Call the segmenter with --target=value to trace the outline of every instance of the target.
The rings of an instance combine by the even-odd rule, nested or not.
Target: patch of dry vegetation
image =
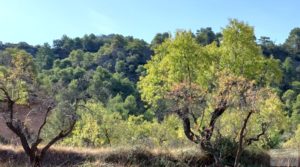
[[[42,166],[199,166],[206,165],[212,163],[213,159],[203,154],[195,148],[175,149],[148,149],[140,147],[128,148],[130,147],[124,148],[101,148],[95,149],[83,148],[61,147],[53,147],[46,156]],[[29,166],[27,157],[23,151],[21,147],[12,146],[0,145],[0,166],[8,167],[13,166]]]
[[[209,165],[215,162],[213,158],[204,154],[195,147],[172,149],[162,148],[148,149],[144,147],[138,147],[98,148],[87,148],[54,146],[56,147],[50,149],[43,162],[43,166],[64,166],[71,167],[69,166],[92,167],[111,167],[134,166],[178,166],[176,167],[201,166]],[[28,158],[23,151],[21,147],[8,145],[0,145],[0,167],[29,167]],[[250,166],[269,166],[270,159],[267,154],[245,152],[242,161],[245,164],[253,164]]]

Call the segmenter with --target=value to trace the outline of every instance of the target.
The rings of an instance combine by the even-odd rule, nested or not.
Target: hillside
[[[225,28],[220,32],[215,32],[209,27],[200,29],[196,31],[180,30],[173,34],[167,33],[158,33],[149,44],[141,39],[116,34],[106,35],[85,35],[81,37],[71,38],[65,35],[60,39],[54,40],[52,45],[47,43],[35,46],[22,42],[16,44],[10,43],[0,43],[0,99],[1,103],[0,120],[0,162],[9,167],[17,165],[48,166],[202,166],[209,163],[218,166],[261,165],[267,167],[271,157],[266,152],[275,149],[298,149],[300,145],[299,141],[300,127],[300,41],[300,28],[293,28],[284,44],[276,44],[267,37],[255,38],[255,29],[243,21],[231,18]]]

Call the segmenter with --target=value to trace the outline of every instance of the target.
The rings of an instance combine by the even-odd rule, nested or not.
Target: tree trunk
[[[191,125],[190,120],[188,116],[189,112],[189,108],[188,107],[184,107],[184,108],[178,111],[177,113],[178,115],[182,120],[184,131],[185,134],[188,139],[193,142],[197,144],[201,143],[200,142],[200,136],[196,135],[191,129]]]
[[[180,109],[177,112],[178,115],[182,120],[185,136],[191,141],[197,144],[200,144],[202,150],[211,155],[214,157],[216,166],[221,166],[217,151],[216,150],[212,145],[211,140],[212,135],[214,130],[215,123],[220,116],[224,113],[227,108],[226,101],[222,101],[218,107],[216,108],[212,114],[210,121],[209,126],[207,127],[198,135],[193,132],[191,128],[190,117],[189,119],[188,115],[190,112],[189,108],[187,107]]]
[[[246,129],[248,121],[249,121],[251,114],[252,116],[253,111],[250,111],[247,116],[244,120],[242,128],[240,132],[239,139],[239,143],[235,159],[234,166],[234,167],[238,167],[240,164],[239,165],[241,155],[243,150],[243,143],[245,135],[244,133]]]
[[[242,151],[242,145],[240,142],[239,145],[236,155],[234,165],[234,167],[239,167],[240,164],[239,163]]]
[[[30,157],[30,162],[32,167],[41,167],[41,162],[42,158],[39,156],[35,154],[34,155]]]

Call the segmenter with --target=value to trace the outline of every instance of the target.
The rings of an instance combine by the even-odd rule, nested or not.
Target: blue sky
[[[46,42],[52,43],[53,39],[59,39],[64,34],[73,37],[82,36],[85,34],[93,33],[97,35],[102,34],[116,33],[133,36],[150,42],[156,33],[161,32],[174,32],[178,29],[185,29],[194,31],[203,27],[212,27],[214,31],[220,31],[222,27],[226,26],[229,18],[236,18],[245,22],[255,27],[256,37],[268,36],[277,43],[282,43],[287,37],[291,29],[295,27],[300,27],[300,14],[299,10],[300,4],[300,0],[47,0],[0,0],[0,41],[7,42],[17,42],[24,41],[33,44],[42,44]]]

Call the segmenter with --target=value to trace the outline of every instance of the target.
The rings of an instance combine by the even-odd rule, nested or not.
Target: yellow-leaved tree
[[[218,149],[215,145],[217,137],[215,133],[215,129],[223,136],[229,136],[236,139],[232,141],[237,143],[235,165],[237,166],[243,149],[246,145],[250,145],[255,141],[259,141],[263,137],[269,135],[267,132],[273,129],[280,129],[284,118],[281,108],[281,103],[275,91],[271,86],[276,86],[280,81],[282,76],[278,60],[263,57],[261,50],[255,41],[253,28],[246,24],[235,20],[230,20],[229,25],[223,29],[223,37],[219,46],[215,43],[206,46],[202,46],[197,43],[191,32],[187,31],[180,31],[176,33],[174,38],[170,38],[160,45],[156,47],[155,54],[152,58],[145,66],[147,72],[146,76],[140,78],[138,85],[141,93],[142,99],[152,106],[158,106],[163,100],[168,107],[167,111],[176,113],[182,120],[184,131],[187,138],[192,141],[201,145],[203,150],[207,151],[214,156],[216,163],[221,163],[222,158]],[[275,134],[279,130],[273,130]],[[233,120],[231,116],[237,117]]]

